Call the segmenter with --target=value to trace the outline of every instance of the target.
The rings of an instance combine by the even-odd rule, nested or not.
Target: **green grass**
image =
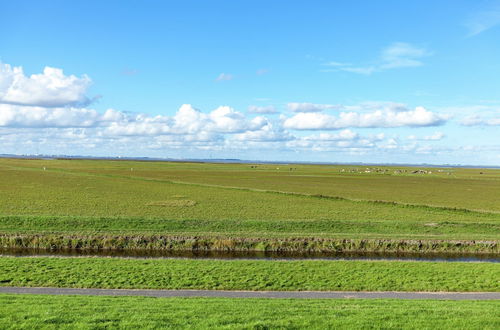
[[[370,173],[365,173],[366,166],[259,165],[77,160],[34,160],[0,159],[0,247],[163,249],[284,250],[335,251],[339,250],[410,251],[499,252],[500,230],[500,169],[425,169],[433,174],[412,174],[412,168],[370,166]],[[500,265],[487,263],[456,263],[385,261],[347,261],[183,260],[95,258],[26,258],[0,257],[0,286],[180,289],[279,290],[429,291],[500,291]],[[164,299],[121,297],[24,296],[0,295],[0,320],[2,327],[33,328],[176,327],[223,328],[416,328],[499,328],[498,301],[421,301],[210,299]]]
[[[153,179],[163,181],[174,181],[197,184],[293,192],[307,194],[319,194],[359,200],[383,200],[403,203],[433,205],[481,210],[500,211],[500,206],[494,196],[500,195],[500,169],[432,168],[424,168],[433,174],[410,174],[418,168],[377,166],[327,165],[280,165],[266,164],[251,168],[252,164],[218,164],[196,163],[81,160],[27,160],[5,159],[0,162],[6,169],[12,167],[32,168],[41,171],[44,166],[50,171],[60,171],[98,175],[116,176]],[[369,167],[372,173],[363,173]],[[396,175],[394,171],[407,171]],[[381,169],[379,173],[374,172],[374,168]]]
[[[9,233],[80,233],[147,234],[154,234],[167,233],[172,235],[179,234],[204,235],[212,236],[217,235],[244,237],[252,236],[265,237],[289,237],[304,236],[309,237],[390,238],[404,237],[418,239],[426,238],[441,239],[496,239],[500,230],[500,224],[487,222],[483,223],[452,222],[448,221],[428,223],[409,221],[360,220],[356,221],[342,220],[313,219],[309,220],[251,220],[229,219],[219,220],[185,219],[172,219],[129,217],[44,216],[0,216],[0,232]]]
[[[320,300],[250,299],[190,298],[103,297],[71,296],[42,296],[0,295],[0,323],[3,328],[29,329],[40,328],[86,329],[115,328],[131,328],[151,329],[155,328],[240,329],[300,329],[355,328],[372,329],[498,329],[500,325],[499,313],[500,301],[428,301],[424,300],[408,301],[386,300]]]
[[[478,240],[498,241],[500,229],[500,208],[496,197],[500,194],[500,170],[455,169],[452,176],[433,168],[433,174],[393,174],[394,168],[387,168],[386,174],[374,173],[341,173],[340,168],[355,168],[351,166],[259,165],[256,169],[247,164],[199,164],[189,163],[65,160],[30,160],[0,159],[0,234],[41,233],[147,235],[153,234],[171,235],[220,236],[229,238],[254,237],[316,237],[358,239],[379,239]]]
[[[129,259],[107,258],[60,258],[40,257],[30,258],[0,257],[0,285],[7,286],[104,288],[192,289],[239,290],[284,290],[388,291],[500,291],[500,264],[482,263],[462,263],[382,261],[312,261],[218,260]]]
[[[1,191],[0,214],[39,215],[59,216],[63,215],[108,217],[112,216],[157,217],[172,219],[188,219],[221,220],[231,219],[246,220],[311,220],[316,219],[354,221],[397,221],[404,217],[405,221],[430,222],[440,221],[500,223],[500,214],[477,212],[421,206],[396,205],[385,203],[363,202],[311,196],[264,192],[230,188],[212,187],[128,178],[76,174],[68,172],[58,172],[26,170],[0,171],[4,185]],[[177,205],[182,199],[190,202]]]

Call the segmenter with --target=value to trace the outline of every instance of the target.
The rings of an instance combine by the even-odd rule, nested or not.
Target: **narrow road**
[[[209,297],[232,298],[295,298],[318,299],[340,299],[344,298],[351,299],[422,299],[445,300],[500,300],[500,292],[375,292],[323,291],[234,291],[212,290],[154,290],[132,289],[92,289],[70,288],[37,288],[15,287],[0,287],[0,293],[21,294],[76,295],[111,296],[136,296],[159,297]]]

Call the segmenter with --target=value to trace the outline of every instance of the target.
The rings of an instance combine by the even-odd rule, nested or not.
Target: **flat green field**
[[[484,169],[411,168],[352,166],[219,164],[193,163],[86,160],[36,160],[0,159],[0,235],[57,233],[58,234],[166,235],[267,238],[314,237],[349,239],[440,240],[457,240],[498,242],[500,235],[500,170]]]
[[[34,160],[2,159],[0,164],[4,169],[29,168],[40,171],[45,167],[47,171],[61,171],[101,176],[159,180],[163,182],[172,182],[189,183],[210,186],[235,187],[250,190],[255,189],[341,197],[357,200],[382,200],[403,203],[431,205],[489,211],[500,211],[500,206],[496,198],[500,193],[500,169],[434,168],[423,168],[375,166],[330,165],[265,164],[261,165],[165,162],[114,161],[88,160]],[[419,169],[428,173],[411,174]]]
[[[429,168],[362,166],[227,164],[93,160],[42,160],[0,159],[0,248],[135,249],[163,250],[167,249],[307,251],[386,251],[500,253],[500,170],[485,169]],[[144,259],[102,258],[0,257],[0,286],[175,289],[387,291],[500,291],[500,263],[382,261],[312,261]],[[0,295],[0,324],[18,328],[48,327],[59,328],[154,328],[163,327],[186,328],[412,328],[416,329],[439,328],[495,329],[499,327],[498,301],[455,301],[206,299]]]
[[[496,292],[500,291],[500,263],[465,263],[381,261],[282,261],[256,260],[217,260],[127,259],[87,257],[88,258],[57,258],[39,257],[31,258],[1,257],[0,262],[0,286],[56,287],[95,288],[187,289],[242,290],[258,290],[302,291],[306,290],[337,291],[459,291],[477,292],[484,291]]]
[[[371,328],[399,329],[498,329],[500,325],[499,311],[500,303],[493,301],[428,301],[424,300],[410,301],[384,300],[315,300],[186,298],[101,297],[69,296],[32,296],[0,295],[0,324],[24,329],[43,328],[84,329],[119,328],[128,328],[154,329],[158,328],[237,329],[266,329],[275,328],[284,329]]]

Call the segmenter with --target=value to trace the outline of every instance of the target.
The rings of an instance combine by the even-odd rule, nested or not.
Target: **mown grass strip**
[[[290,329],[371,328],[376,324],[378,328],[391,329],[461,329],[494,329],[500,327],[498,312],[500,301],[453,301],[341,300],[228,299],[212,298],[175,298],[113,297],[51,296],[42,296],[0,295],[0,322],[3,326],[27,329],[52,327],[65,329],[86,328],[128,328],[155,329],[159,328],[252,329],[286,328]]]
[[[129,259],[103,258],[89,257],[73,258],[27,257],[28,258],[1,257],[0,262],[0,285],[7,286],[101,288],[183,289],[236,290],[279,290],[283,291],[300,290],[339,291],[403,291],[498,292],[500,288],[500,264],[492,263],[459,263],[384,261],[304,261],[227,260]]]
[[[390,239],[394,241],[428,240],[433,241],[464,241],[460,248],[467,248],[470,244],[464,242],[477,242],[479,246],[482,241],[494,241],[498,243],[500,228],[500,223],[479,222],[473,223],[444,221],[436,222],[425,222],[403,221],[395,223],[387,221],[345,220],[230,220],[215,220],[171,219],[152,217],[103,217],[69,216],[0,216],[0,232],[4,237],[11,236],[37,233],[46,235],[53,234],[50,240],[57,240],[54,235],[59,234],[76,238],[92,236],[96,237],[129,236],[135,237],[142,236],[150,237],[155,235],[172,236],[197,236],[222,238],[235,241],[242,237],[281,238],[305,237],[357,239]],[[426,250],[429,244],[425,244],[421,250]],[[67,247],[58,243],[59,248]],[[155,240],[154,236],[147,241]],[[46,236],[45,241],[49,240]]]

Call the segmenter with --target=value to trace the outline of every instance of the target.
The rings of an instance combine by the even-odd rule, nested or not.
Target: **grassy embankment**
[[[500,291],[500,264],[477,263],[403,262],[373,261],[308,261],[218,260],[126,259],[104,258],[65,258],[33,257],[27,258],[1,257],[0,262],[0,285],[7,286],[42,287],[173,289],[253,290],[287,290],[379,291]]]
[[[495,253],[499,252],[500,207],[495,198],[500,192],[500,171],[471,169],[445,170],[433,169],[431,174],[410,174],[412,169],[394,175],[396,168],[379,167],[379,173],[365,173],[357,166],[357,172],[340,172],[354,167],[289,165],[260,165],[254,168],[247,164],[202,164],[100,161],[34,160],[1,159],[0,164],[0,241],[2,246],[50,248],[84,248],[223,249],[358,251],[439,251]]]
[[[434,328],[445,329],[497,329],[500,325],[500,320],[498,316],[499,302],[469,301],[454,301],[340,300],[312,300],[177,298],[162,299],[138,297],[38,296],[0,295],[0,323],[26,329],[52,327],[72,329],[79,328],[192,328],[234,328],[238,329],[299,328],[317,329],[336,328],[357,328],[418,329]]]

